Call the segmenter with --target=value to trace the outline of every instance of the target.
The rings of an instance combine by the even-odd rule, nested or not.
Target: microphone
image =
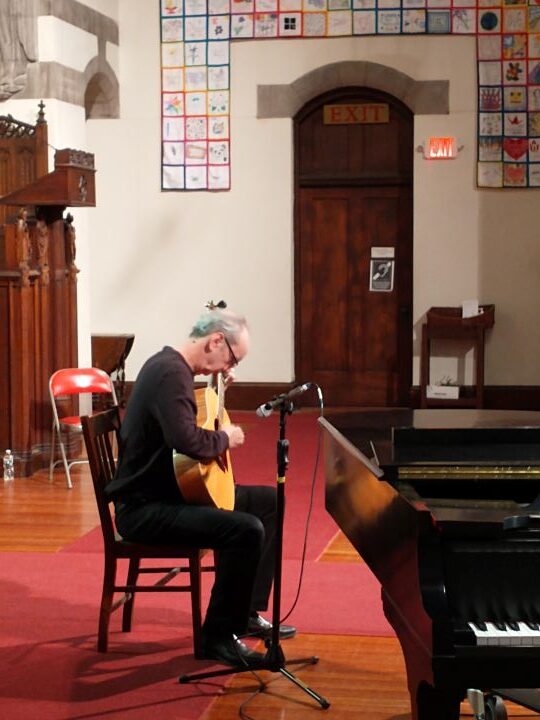
[[[313,386],[311,382],[306,382],[293,388],[287,393],[280,394],[269,401],[259,406],[256,411],[257,416],[262,417],[269,417],[275,408],[280,406],[285,402],[303,393]]]

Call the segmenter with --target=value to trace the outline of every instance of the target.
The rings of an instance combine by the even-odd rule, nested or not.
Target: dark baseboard
[[[485,407],[491,409],[538,410],[540,410],[540,386],[489,386],[485,388]]]
[[[484,409],[520,410],[535,411],[540,410],[540,386],[485,386],[484,391]],[[416,408],[420,408],[420,387],[414,386],[411,392],[411,407]],[[471,386],[462,388],[462,395],[465,397],[472,397],[475,389]]]
[[[484,390],[484,408],[489,409],[540,411],[540,386],[486,386]],[[248,410],[252,411],[278,394],[284,393],[294,387],[294,383],[234,383],[227,391],[226,405],[228,410]],[[16,458],[18,476],[30,476],[39,470],[43,472],[48,466],[50,455],[50,441],[24,455],[18,454]],[[308,392],[294,400],[297,407],[317,407],[316,393]],[[81,453],[81,436],[68,437],[68,456],[75,457]],[[410,408],[420,408],[420,391],[418,386],[413,386],[410,395]],[[125,382],[125,400],[129,399],[134,382]],[[463,396],[470,396],[473,392],[473,387],[464,387]]]
[[[51,446],[50,439],[37,446],[34,446],[30,451],[23,453],[18,451],[15,455],[16,469],[16,477],[29,477],[39,472],[43,474],[47,474],[50,462]],[[63,434],[65,451],[69,461],[80,457],[84,457],[82,435],[75,433]],[[56,469],[63,468],[58,442],[56,444],[55,460],[58,462]]]
[[[484,408],[489,409],[540,411],[540,386],[486,386],[484,390]],[[252,411],[278,394],[284,393],[294,387],[294,383],[234,383],[227,391],[226,405],[228,410],[248,410]],[[48,466],[50,455],[50,442],[47,442],[24,455],[18,454],[16,458],[18,476],[30,476],[39,470],[43,472]],[[294,400],[297,407],[317,407],[316,393],[308,392]],[[80,436],[67,437],[69,457],[77,457],[81,452],[81,441]],[[410,395],[410,408],[420,408],[420,391],[418,386],[413,386]],[[129,399],[134,382],[125,382],[125,400]],[[464,387],[463,396],[472,396],[473,387]]]
[[[486,386],[484,390],[484,407],[488,409],[531,410],[540,410],[540,386]],[[242,383],[238,382],[228,387],[226,405],[228,410],[253,410],[276,395],[287,392],[293,387],[295,383]],[[316,407],[317,401],[315,394],[308,392],[298,399],[296,404],[301,407]],[[411,388],[411,407],[416,408],[420,407],[420,394],[418,385]],[[134,382],[126,382],[125,393],[125,398],[128,399]],[[473,387],[464,389],[464,395],[470,395],[473,391]]]
[[[259,406],[279,394],[289,391],[294,385],[294,383],[235,383],[226,390],[226,406],[228,410],[254,410]],[[134,382],[130,381],[125,383],[125,389],[124,396],[126,403],[129,398]],[[205,384],[201,383],[196,385],[196,387],[201,387]]]

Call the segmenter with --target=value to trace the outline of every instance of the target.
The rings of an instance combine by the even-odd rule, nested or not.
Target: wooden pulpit
[[[46,173],[47,134],[42,105],[36,126],[21,123],[10,116],[0,117],[0,169],[9,168],[10,188],[5,188],[6,174],[2,188],[5,193],[0,199],[5,221],[0,228],[0,389],[0,450],[10,447],[15,455],[16,475],[27,476],[49,463],[52,419],[48,388],[49,377],[57,368],[78,366],[77,331],[77,278],[75,230],[71,214],[64,215],[66,208],[95,206],[94,158],[90,153],[69,149],[58,150],[55,155],[55,169]],[[17,164],[23,157],[24,172],[17,174]]]

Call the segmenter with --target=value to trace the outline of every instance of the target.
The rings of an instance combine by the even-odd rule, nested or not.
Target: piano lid
[[[420,410],[414,412],[412,424],[405,426],[394,426],[391,435],[392,453],[390,463],[398,465],[409,464],[445,464],[458,463],[462,465],[473,464],[478,465],[494,463],[512,465],[540,464],[540,413],[513,411],[477,410],[450,411],[446,410]]]
[[[540,466],[540,412],[474,409],[385,409],[363,411],[332,414],[329,419],[352,443],[370,456],[376,455],[380,466],[388,468],[417,463],[423,464],[504,463],[526,465],[532,462]]]

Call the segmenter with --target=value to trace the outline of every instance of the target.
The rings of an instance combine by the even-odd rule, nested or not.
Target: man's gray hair
[[[236,342],[242,331],[247,328],[247,322],[244,317],[231,312],[218,309],[214,309],[203,314],[199,317],[192,329],[189,336],[191,338],[199,338],[206,337],[215,332],[222,332],[230,342]]]

